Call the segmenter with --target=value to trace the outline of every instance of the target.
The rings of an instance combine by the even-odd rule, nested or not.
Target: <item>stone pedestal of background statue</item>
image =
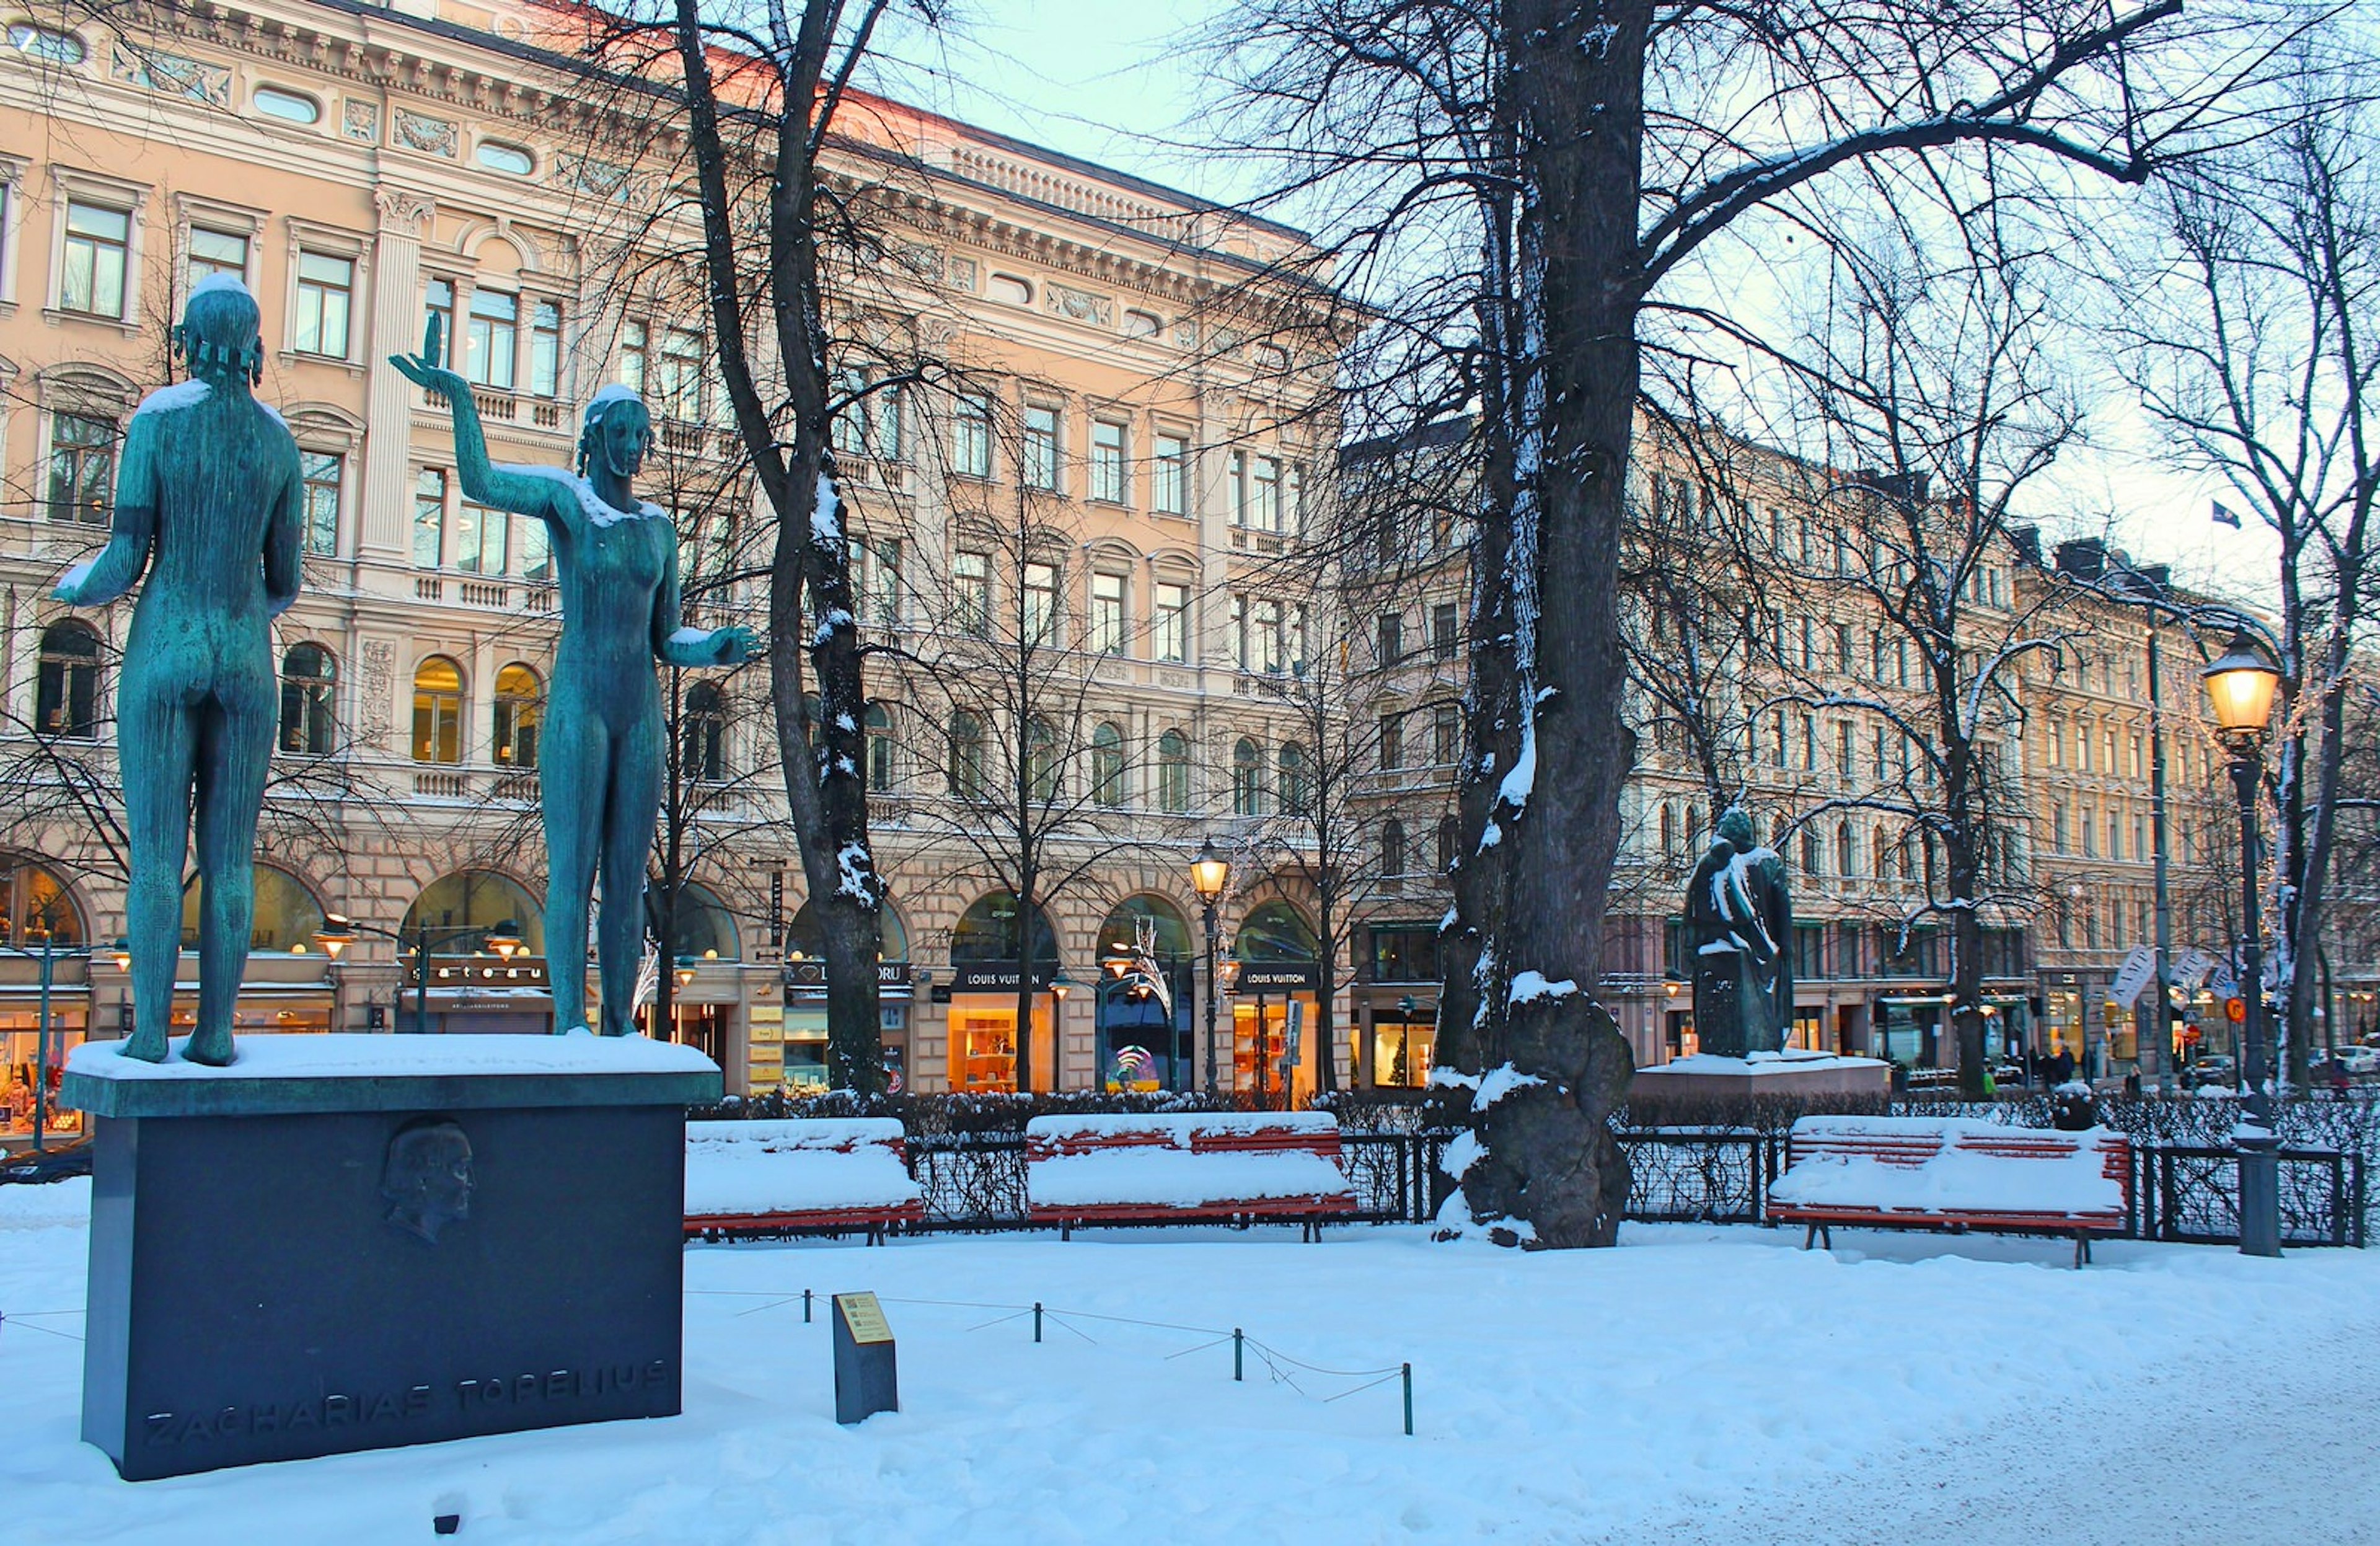
[[[135,1481],[246,1464],[680,1411],[684,1107],[721,1094],[719,1069],[693,1049],[633,1040],[540,1036],[243,1035],[230,1067],[126,1060],[107,1042],[74,1050],[61,1101],[91,1115],[96,1134],[82,1434]]]
[[[1756,1108],[1791,1104],[1800,1114],[1882,1113],[1889,1095],[1889,1065],[1876,1059],[1789,1051],[1740,1057],[1698,1054],[1635,1071],[1630,1091],[1630,1121],[1634,1126],[1727,1123],[1748,1118]]]

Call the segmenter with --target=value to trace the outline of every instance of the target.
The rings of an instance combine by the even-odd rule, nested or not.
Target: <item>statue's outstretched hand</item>
[[[715,663],[722,665],[736,665],[756,658],[764,652],[759,640],[750,630],[740,626],[730,626],[713,630],[710,640]]]
[[[417,384],[446,396],[451,401],[468,398],[468,384],[456,372],[431,363],[420,355],[391,355],[389,360],[401,373]]]
[[[81,592],[93,566],[90,561],[76,564],[60,576],[53,590],[53,599],[70,606],[81,605]]]

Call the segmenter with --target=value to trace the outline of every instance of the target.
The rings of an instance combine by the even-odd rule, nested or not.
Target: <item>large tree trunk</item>
[[[1470,748],[1459,800],[1468,848],[1458,875],[1439,1031],[1440,1089],[1474,1140],[1451,1150],[1471,1219],[1498,1238],[1545,1248],[1614,1244],[1628,1188],[1627,1164],[1607,1124],[1633,1076],[1633,1059],[1610,1016],[1597,1004],[1606,895],[1618,843],[1618,796],[1625,771],[1619,708],[1625,672],[1618,623],[1618,560],[1639,362],[1633,329],[1641,276],[1636,241],[1645,8],[1514,0],[1505,14],[1505,126],[1521,164],[1511,283],[1489,287],[1512,304],[1489,319],[1489,356],[1501,363],[1485,408],[1488,469],[1476,564]],[[1560,788],[1538,785],[1541,770],[1559,771]]]

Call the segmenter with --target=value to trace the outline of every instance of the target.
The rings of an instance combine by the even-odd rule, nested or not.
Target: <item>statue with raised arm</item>
[[[757,652],[753,636],[741,627],[702,630],[683,627],[677,535],[667,511],[637,499],[631,487],[651,443],[651,421],[642,399],[624,386],[605,386],[585,407],[577,469],[491,465],[468,383],[439,364],[438,322],[432,319],[422,355],[391,359],[408,379],[444,396],[453,413],[456,470],[466,497],[477,504],[541,519],[549,530],[564,617],[537,753],[548,869],[545,929],[557,1032],[587,1029],[582,949],[595,883],[601,879],[597,948],[602,1035],[630,1032],[644,925],[643,891],[663,789],[665,734],[655,662],[679,667],[732,666]]]
[[[1698,1051],[1706,1054],[1740,1057],[1754,1052],[1776,1053],[1782,1047],[1792,1009],[1791,903],[1782,861],[1773,850],[1755,845],[1750,817],[1739,808],[1730,808],[1719,819],[1712,842],[1689,878],[1683,908],[1691,961],[1694,1011]]]
[[[190,378],[150,394],[134,411],[123,440],[109,541],[99,555],[62,576],[54,595],[71,606],[100,606],[121,597],[147,574],[130,624],[118,686],[118,757],[130,843],[128,913],[134,1024],[122,1053],[154,1063],[166,1057],[194,810],[200,911],[200,990],[195,1029],[181,1052],[187,1061],[221,1066],[233,1061],[232,1018],[249,946],[254,902],[253,847],[279,710],[269,622],[295,599],[299,581],[301,476],[297,444],[278,417],[250,396],[263,361],[258,305],[237,280],[213,276],[195,286],[172,342],[189,365]]]

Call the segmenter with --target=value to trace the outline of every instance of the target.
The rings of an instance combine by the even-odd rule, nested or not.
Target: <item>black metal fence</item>
[[[1626,1218],[1641,1222],[1765,1223],[1769,1188],[1785,1165],[1785,1130],[1780,1126],[1621,1127],[1616,1134],[1632,1169]],[[2232,1244],[2239,1238],[2237,1155],[2227,1143],[2208,1141],[2214,1112],[2146,1114],[2136,1110],[2105,1125],[2132,1131],[2134,1174],[2127,1236],[2185,1243]],[[906,1144],[909,1168],[925,1191],[925,1228],[985,1231],[1026,1226],[1025,1138],[1020,1131],[913,1133]],[[2370,1211],[2365,1149],[2376,1134],[2360,1122],[2330,1131],[2285,1131],[2280,1168],[2283,1241],[2290,1246],[2365,1246]],[[1452,1133],[1407,1126],[1376,1130],[1342,1130],[1342,1163],[1356,1198],[1356,1220],[1378,1223],[1427,1223],[1434,1220],[1453,1187],[1439,1163]],[[1985,1106],[1930,1102],[1909,1114],[1982,1116],[2017,1126],[2046,1126],[2019,1102]],[[2305,1142],[2306,1138],[2345,1138],[2344,1143]]]

